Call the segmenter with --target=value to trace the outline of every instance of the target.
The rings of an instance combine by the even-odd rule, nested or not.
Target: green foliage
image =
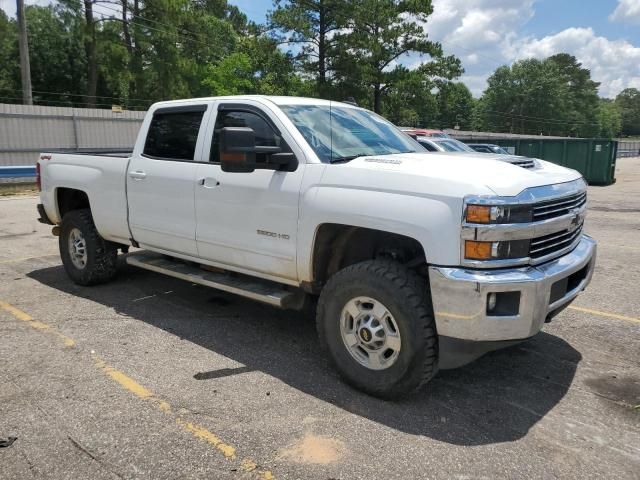
[[[488,87],[483,96],[483,123],[493,131],[504,131],[525,134],[568,134],[569,127],[566,123],[566,109],[568,102],[568,88],[561,75],[558,67],[554,62],[542,61],[535,59],[527,59],[515,63],[510,67],[500,67],[488,78]]]
[[[570,54],[558,54],[543,60],[528,59],[498,68],[488,80],[488,87],[480,99],[474,99],[465,84],[454,81],[464,72],[458,58],[446,55],[441,45],[428,37],[428,20],[433,11],[432,0],[275,0],[266,26],[253,24],[241,11],[226,0],[60,0],[48,6],[27,6],[26,11],[30,50],[34,102],[42,104],[82,106],[90,103],[91,73],[97,70],[96,103],[103,108],[118,103],[128,108],[145,109],[154,101],[198,96],[248,94],[303,95],[343,100],[352,97],[361,105],[381,113],[398,125],[470,129],[503,132],[581,136],[640,135],[640,90],[625,89],[614,101],[598,99],[598,83],[593,81],[589,72]],[[16,22],[0,12],[0,101],[19,102],[21,98]],[[93,7],[93,21],[87,20],[86,6]],[[95,63],[89,50],[95,33]]]
[[[622,129],[622,114],[619,107],[614,101],[607,99],[600,99],[599,102],[597,112],[597,120],[599,124],[599,131],[594,135],[604,138],[613,138],[619,135]]]
[[[333,74],[334,66],[338,52],[338,38],[335,34],[347,25],[349,11],[354,8],[342,0],[274,0],[274,11],[270,12],[268,19],[269,26],[274,32],[274,38],[280,43],[299,50],[296,59],[302,74],[315,79],[317,93],[320,97],[327,95],[330,90],[328,83]]]
[[[517,62],[510,67],[505,66],[498,68],[488,80],[488,87],[474,109],[472,124],[474,128],[488,131],[585,137],[610,136],[618,130],[616,110],[610,105],[600,101],[597,91],[599,84],[591,79],[589,70],[582,67],[575,57],[567,54],[557,54],[544,60],[528,59]]]
[[[452,82],[448,83],[444,83],[439,87],[439,91],[437,95],[438,111],[438,123],[440,128],[453,128],[457,126],[462,130],[467,130],[471,129],[474,102],[473,97],[469,89],[463,83],[457,82]]]
[[[17,41],[17,26],[15,21],[9,20],[3,10],[0,10],[0,66],[0,96],[1,94],[0,102],[8,102],[21,96],[19,90],[19,61]]]
[[[622,122],[622,131],[623,135],[640,135],[640,90],[633,88],[628,88],[624,90],[616,97],[615,102],[621,112]]]
[[[347,19],[346,30],[336,33],[337,57],[335,61],[336,81],[341,85],[358,84],[367,97],[366,102],[376,112],[382,112],[384,97],[399,84],[412,81],[411,76],[420,75],[425,82],[436,77],[444,79],[451,79],[461,75],[463,71],[459,60],[453,56],[445,57],[440,43],[430,41],[424,25],[433,10],[430,0],[395,1],[391,0],[355,0],[347,4],[349,9],[344,15]],[[411,55],[418,59],[416,68],[410,69],[399,63],[400,59]],[[426,57],[427,61],[422,61]]]
[[[591,80],[589,70],[582,67],[575,57],[564,52],[550,57],[546,61],[556,65],[560,76],[566,88],[566,103],[563,117],[571,127],[569,134],[574,136],[587,137],[598,136],[601,126],[596,123],[599,107],[598,87],[599,83]]]

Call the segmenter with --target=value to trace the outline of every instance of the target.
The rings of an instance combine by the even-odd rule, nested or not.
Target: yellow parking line
[[[595,310],[579,307],[571,305],[567,308],[589,314],[622,320],[636,323],[640,323],[640,319],[623,315]]]
[[[53,329],[48,325],[42,322],[33,319],[31,316],[10,304],[2,301],[0,301],[0,308],[8,312],[19,320],[23,321],[33,328],[39,330],[48,330],[62,340],[65,346],[70,347],[75,347],[75,341],[55,329]]]
[[[97,368],[126,390],[132,393],[138,398],[151,402],[162,412],[173,416],[177,425],[195,437],[206,442],[211,445],[224,455],[229,460],[236,460],[236,448],[224,442],[214,433],[199,425],[189,422],[179,415],[173,415],[170,404],[157,396],[151,391],[124,373],[109,365],[99,357],[93,355],[94,362]],[[60,332],[46,323],[35,320],[25,312],[4,301],[0,301],[0,308],[6,311],[19,320],[23,321],[33,328],[49,332],[62,339],[65,345],[71,347],[75,345],[75,341]],[[259,480],[276,480],[271,471],[260,469],[257,463],[248,458],[244,458],[239,465],[239,470],[256,476]]]

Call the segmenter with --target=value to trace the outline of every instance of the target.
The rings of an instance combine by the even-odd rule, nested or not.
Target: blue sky
[[[631,87],[640,88],[640,0],[434,0],[434,13],[425,26],[432,39],[442,42],[445,52],[455,54],[461,58],[466,71],[462,79],[478,97],[486,86],[486,78],[499,66],[526,57],[542,58],[562,51],[575,55],[586,67],[591,69],[593,78],[601,83],[600,95],[612,98],[624,88]],[[272,8],[272,0],[229,0],[236,5],[252,20],[263,23],[268,10]],[[410,55],[401,62],[410,65],[420,60]]]

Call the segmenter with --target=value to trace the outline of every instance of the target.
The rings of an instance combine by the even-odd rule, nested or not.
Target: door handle
[[[146,173],[143,171],[138,171],[140,170],[136,171],[133,171],[129,172],[129,176],[134,179],[139,180],[145,179],[146,177]]]
[[[206,178],[199,178],[197,184],[205,188],[210,189],[214,188],[220,185],[220,182],[213,178],[209,177],[204,177]]]

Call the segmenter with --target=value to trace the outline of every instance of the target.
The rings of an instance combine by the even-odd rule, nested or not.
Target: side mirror
[[[219,150],[219,156],[222,170],[226,172],[248,173],[253,172],[256,168],[255,152],[256,148],[255,143],[255,135],[253,129],[246,127],[226,127],[221,129],[220,133]]]
[[[219,151],[219,156],[222,170],[226,172],[239,173],[249,173],[259,169],[265,169],[281,171],[295,171],[298,166],[298,160],[292,152],[283,152],[280,146],[256,146],[254,130],[248,127],[225,127],[220,130]],[[266,161],[256,162],[256,154],[264,154]]]

